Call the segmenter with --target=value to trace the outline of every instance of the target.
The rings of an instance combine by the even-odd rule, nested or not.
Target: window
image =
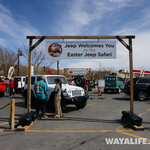
[[[40,76],[38,76],[37,79],[38,82],[40,80]],[[45,78],[44,81],[45,83]]]
[[[15,80],[13,81],[18,82],[19,79],[21,82],[21,79],[22,78],[18,77],[13,79]]]
[[[138,83],[150,83],[150,79],[140,79]]]
[[[35,77],[31,77],[31,84],[34,84],[35,82]],[[26,77],[26,81],[25,84],[28,84],[28,77]]]
[[[31,84],[34,84],[35,82],[35,77],[31,77]]]
[[[105,80],[108,81],[115,81],[117,79],[114,77],[105,77]]]
[[[67,82],[65,78],[64,77],[52,76],[51,77],[49,76],[46,77],[47,79],[48,84],[55,84],[55,79],[57,79],[57,78],[61,80],[62,82],[62,84],[67,84]]]
[[[117,80],[118,81],[122,81],[122,78],[118,77]]]

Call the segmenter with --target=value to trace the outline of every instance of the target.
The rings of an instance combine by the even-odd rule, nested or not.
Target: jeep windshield
[[[55,84],[55,79],[60,79],[62,83],[63,84],[67,84],[67,82],[65,78],[60,76],[50,76],[52,77],[48,76],[46,77],[47,79],[47,83],[50,84]]]
[[[105,81],[115,81],[117,79],[114,77],[104,77]]]

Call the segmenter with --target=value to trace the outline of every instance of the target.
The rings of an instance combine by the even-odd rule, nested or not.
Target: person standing
[[[83,82],[83,86],[84,90],[87,90],[87,82],[84,76]]]
[[[17,94],[20,93],[21,93],[21,88],[22,84],[20,79],[18,79],[18,83],[17,90]]]
[[[10,92],[9,91],[9,78],[7,76],[4,81],[5,83],[6,89],[6,93]]]
[[[61,94],[62,84],[60,79],[55,79],[55,83],[56,83],[54,91],[55,95],[54,102],[55,110],[55,114],[54,118],[58,118],[62,117],[61,102]]]
[[[48,100],[48,89],[47,85],[44,81],[45,77],[44,76],[40,76],[40,77],[39,81],[36,82],[34,88],[34,90],[36,94],[37,99],[36,100],[36,111],[38,115],[39,113],[40,107],[42,111],[41,115],[41,119],[47,118],[46,114],[45,116],[46,110],[46,103]]]
[[[11,79],[10,80],[9,84],[10,88],[10,96],[13,94],[14,95],[15,82]]]

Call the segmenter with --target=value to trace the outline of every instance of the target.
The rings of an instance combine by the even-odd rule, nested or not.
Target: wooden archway
[[[31,66],[32,54],[32,50],[33,50],[45,39],[116,39],[120,41],[129,51],[129,56],[130,72],[130,113],[134,114],[134,104],[133,87],[133,64],[132,43],[132,39],[136,38],[134,37],[136,36],[26,36],[27,39],[29,39],[29,54],[28,71],[28,83],[27,100],[27,112],[30,112],[31,110]],[[33,39],[39,39],[34,45],[33,44]],[[128,45],[123,39],[128,39],[129,41]]]

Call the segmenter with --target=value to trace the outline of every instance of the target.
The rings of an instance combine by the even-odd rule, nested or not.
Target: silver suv
[[[86,106],[88,98],[89,97],[87,93],[86,95],[85,92],[83,88],[81,87],[76,86],[72,85],[69,85],[66,79],[63,75],[43,75],[45,76],[45,80],[44,82],[46,83],[49,90],[48,93],[49,98],[48,105],[54,107],[54,96],[53,92],[55,87],[55,79],[58,78],[62,81],[62,90],[61,95],[62,99],[61,102],[62,110],[65,111],[66,107],[66,105],[71,104],[75,104],[75,105],[78,109],[83,108]],[[35,105],[36,97],[34,90],[34,84],[40,79],[38,78],[42,75],[32,75],[31,78],[31,107],[33,107]],[[27,104],[27,91],[28,85],[27,85],[28,80],[28,76],[26,76],[24,88],[25,103]]]

